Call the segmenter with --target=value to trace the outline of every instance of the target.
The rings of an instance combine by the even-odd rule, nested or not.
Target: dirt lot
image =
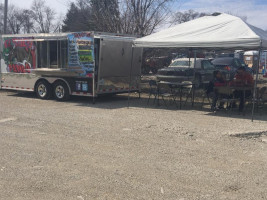
[[[256,120],[252,123],[249,114],[244,116],[234,113],[230,116],[224,112],[213,115],[206,109],[200,110],[197,105],[193,108],[181,110],[173,109],[167,109],[163,106],[157,107],[151,104],[147,106],[146,99],[131,98],[130,108],[127,108],[127,96],[120,96],[99,99],[94,106],[88,98],[74,98],[68,102],[45,101],[37,99],[31,94],[19,94],[0,90],[0,200],[52,200],[131,199],[216,200],[254,200],[267,199],[267,115],[263,113],[256,116]]]

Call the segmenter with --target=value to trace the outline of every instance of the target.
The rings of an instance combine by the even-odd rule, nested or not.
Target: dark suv
[[[219,70],[227,70],[230,75],[230,79],[233,79],[234,75],[235,75],[236,71],[239,67],[245,67],[247,72],[253,73],[253,70],[245,65],[240,59],[232,57],[220,57],[222,58],[217,58],[213,60],[212,59],[212,64]]]
[[[197,58],[195,68],[194,67],[194,58],[188,59],[190,58],[178,58],[173,61],[169,66],[158,70],[157,76],[157,80],[160,81],[179,82],[190,81],[195,83],[196,87],[198,87],[204,83],[211,81],[213,78],[213,73],[216,69],[215,68],[209,60],[201,58]]]

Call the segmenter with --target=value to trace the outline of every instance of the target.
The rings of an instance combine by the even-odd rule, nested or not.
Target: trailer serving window
[[[47,45],[47,41],[38,41],[37,44],[37,63],[38,63],[37,67],[40,68],[48,68],[48,61],[47,52],[48,50]]]
[[[37,52],[38,68],[66,68],[67,66],[67,50],[68,44],[67,40],[47,40],[49,41],[43,40],[45,41],[38,41],[37,44]]]

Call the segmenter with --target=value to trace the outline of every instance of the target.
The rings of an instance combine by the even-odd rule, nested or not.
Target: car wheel
[[[57,81],[54,85],[53,89],[54,91],[54,97],[57,99],[55,100],[61,101],[65,101],[69,99],[69,90],[67,84],[62,81]]]
[[[47,81],[43,80],[42,80],[38,82],[36,86],[36,91],[35,89],[38,98],[43,99],[49,99],[51,96],[51,86]]]

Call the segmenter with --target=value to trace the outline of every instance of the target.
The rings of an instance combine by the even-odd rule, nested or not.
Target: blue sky
[[[267,30],[267,0],[175,0],[176,2],[174,7],[174,11],[183,11],[191,9],[201,12],[225,12],[240,16],[247,16],[247,22],[262,29]],[[47,4],[53,8],[59,13],[63,15],[67,12],[69,2],[76,0],[45,0]],[[9,0],[9,3],[16,5],[23,8],[29,8],[33,0]],[[4,3],[4,0],[0,0],[0,2]]]
[[[183,11],[185,10],[192,9],[201,12],[222,12],[231,13],[235,15],[242,16],[246,16],[247,18],[247,22],[262,29],[267,30],[267,0],[177,0],[176,7],[177,5],[177,10]]]

